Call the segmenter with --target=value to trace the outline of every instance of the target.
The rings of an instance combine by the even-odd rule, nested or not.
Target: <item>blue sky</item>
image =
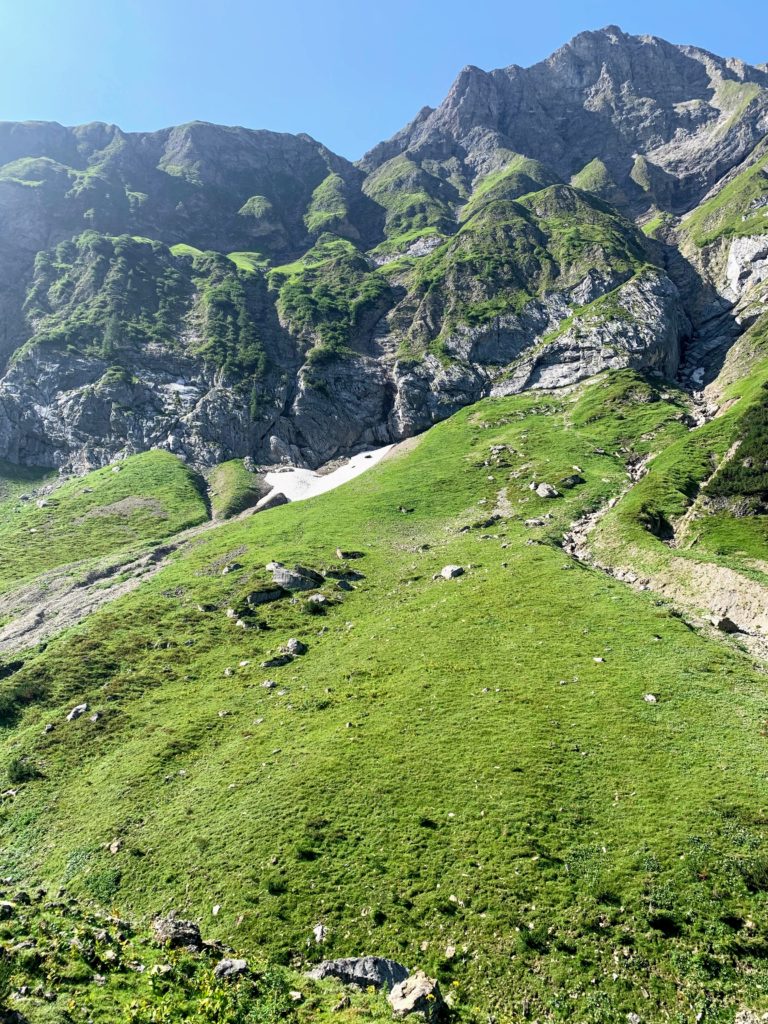
[[[99,120],[117,123],[127,130],[149,130],[196,119],[311,134],[336,151],[353,159],[400,128],[423,104],[437,105],[464,64],[488,68],[536,62],[581,30],[616,23],[629,32],[651,33],[757,63],[768,61],[768,5],[761,0],[729,0],[727,4],[697,0],[647,0],[643,3],[488,0],[384,0],[271,0],[0,0],[0,120],[45,119],[70,124]]]

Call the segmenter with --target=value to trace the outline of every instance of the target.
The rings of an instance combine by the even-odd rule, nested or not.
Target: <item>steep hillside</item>
[[[301,964],[323,956],[377,952],[426,969],[455,991],[458,1014],[606,1020],[708,1011],[709,1020],[732,1020],[736,1007],[764,1001],[764,780],[755,770],[764,745],[765,677],[731,642],[692,628],[670,605],[574,561],[560,546],[571,523],[627,488],[626,464],[689,442],[687,398],[624,372],[571,391],[491,400],[460,413],[355,482],[321,497],[205,531],[154,578],[40,649],[16,657],[1,685],[10,791],[4,802],[2,873],[28,886],[64,884],[69,894],[142,918],[172,907],[201,920],[205,931],[247,951]],[[321,574],[283,597],[266,565],[276,560]],[[529,482],[550,483],[562,497],[539,497]],[[291,636],[307,646],[304,654],[279,655]],[[439,576],[448,564],[464,567],[458,579]],[[311,935],[318,922],[327,930],[320,949]],[[88,712],[67,722],[69,710],[83,702]]]
[[[768,1013],[768,842],[764,761],[768,716],[768,77],[766,69],[612,28],[582,34],[534,68],[464,69],[445,100],[353,165],[310,138],[197,123],[146,134],[106,125],[0,124],[0,1017],[16,1024],[302,1024],[392,1020],[388,992],[305,976],[320,959],[373,955],[425,973],[424,1024],[545,1022],[754,1024]],[[318,496],[288,502],[306,482]]]

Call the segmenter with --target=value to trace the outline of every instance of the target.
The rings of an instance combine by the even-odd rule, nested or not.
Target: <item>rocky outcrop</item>
[[[730,293],[733,298],[739,297],[768,278],[768,234],[738,238],[732,241],[729,248],[726,267],[726,279]]]
[[[675,46],[653,36],[632,36],[613,25],[602,30],[581,33],[546,60],[526,69],[517,66],[486,72],[470,65],[461,71],[444,102],[435,110],[426,109],[394,138],[372,149],[360,163],[369,172],[404,153],[418,165],[449,167],[467,183],[500,167],[506,150],[539,160],[566,180],[597,157],[637,209],[655,204],[677,212],[690,208],[725,173],[744,158],[768,130],[768,76],[763,69],[719,57],[692,46]]]

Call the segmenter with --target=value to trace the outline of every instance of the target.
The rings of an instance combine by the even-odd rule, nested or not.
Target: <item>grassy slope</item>
[[[259,480],[257,476],[246,469],[242,460],[236,459],[219,464],[211,473],[209,479],[210,495],[213,517],[219,519],[227,519],[253,506],[269,492],[269,487]]]
[[[700,204],[682,223],[682,229],[699,247],[704,246],[722,237],[729,238],[768,232],[768,206],[758,206],[759,201],[768,195],[768,156],[764,156],[728,183],[710,199]]]
[[[149,1024],[214,1024],[302,1024],[330,1019],[342,1024],[364,1017],[377,1022],[392,1019],[383,993],[361,992],[353,994],[346,1008],[337,1008],[343,989],[336,981],[313,982],[297,972],[248,956],[248,974],[236,981],[215,979],[214,967],[224,953],[220,948],[194,952],[159,947],[148,930],[71,899],[59,902],[43,891],[33,893],[29,903],[15,901],[16,889],[2,891],[14,905],[11,915],[0,922],[0,941],[12,951],[0,961],[0,1004],[17,1006],[27,1024]],[[30,991],[26,997],[13,996],[24,986]]]
[[[725,411],[700,428],[684,435],[664,450],[649,468],[648,474],[602,521],[595,535],[597,553],[612,564],[624,561],[630,555],[639,571],[653,572],[673,566],[676,558],[710,562],[750,574],[755,570],[751,559],[765,559],[767,554],[768,518],[761,514],[736,517],[731,512],[703,511],[690,527],[681,545],[673,552],[655,536],[659,525],[673,524],[680,519],[735,442],[742,442],[750,411],[766,403],[765,385],[768,380],[768,318],[763,317],[748,331],[732,354],[737,360],[743,352],[741,369],[731,371],[735,376],[722,395]],[[738,461],[753,453],[743,443],[737,454]],[[714,476],[705,493],[717,494],[718,477]],[[761,458],[753,473],[758,474],[762,466]]]
[[[447,987],[457,981],[461,1015],[480,1019],[490,1008],[512,1019],[624,1021],[629,1010],[686,1021],[706,1006],[708,1021],[732,1021],[734,1005],[765,1002],[766,847],[764,779],[754,769],[764,754],[765,682],[739,654],[694,633],[661,602],[571,562],[548,538],[623,487],[626,440],[641,437],[639,455],[681,433],[679,400],[636,401],[642,385],[627,373],[613,378],[610,393],[586,389],[586,398],[527,396],[482,403],[431,430],[418,446],[335,492],[216,529],[150,583],[33,657],[5,686],[33,685],[42,696],[7,734],[7,757],[25,755],[42,773],[3,806],[3,874],[66,881],[71,891],[140,915],[174,905],[201,918],[206,932],[283,959],[306,956],[306,941],[318,920],[330,929],[325,956],[377,951],[436,972]],[[272,558],[327,568],[337,545],[364,550],[361,582],[321,619],[287,601],[261,609],[270,630],[238,630],[223,610],[268,577],[262,567]],[[531,476],[557,482],[579,465],[587,482],[549,504],[527,490]],[[309,642],[309,653],[289,666],[264,671],[258,663],[292,634]],[[486,517],[504,485],[513,509],[510,521],[460,534],[459,527]],[[99,721],[63,722],[68,707],[85,698],[103,714]],[[448,562],[472,566],[459,580],[433,582],[432,575]],[[555,518],[539,529],[525,529],[522,519],[549,511]],[[493,444],[512,445],[499,464],[486,465]],[[101,846],[118,835],[125,843],[113,857]],[[266,675],[278,680],[286,694],[260,687]],[[236,559],[244,568],[222,577],[221,566]],[[614,413],[594,419],[589,402]]]
[[[207,509],[196,476],[173,455],[163,452],[147,452],[122,461],[117,472],[108,466],[83,478],[72,479],[37,499],[45,502],[45,507],[38,509],[36,500],[20,501],[20,493],[32,494],[30,481],[39,485],[50,479],[46,475],[35,481],[32,471],[24,471],[16,467],[0,467],[0,498],[3,502],[0,523],[0,593],[8,591],[21,582],[34,579],[46,570],[87,559],[94,559],[124,548],[148,546],[207,519]]]

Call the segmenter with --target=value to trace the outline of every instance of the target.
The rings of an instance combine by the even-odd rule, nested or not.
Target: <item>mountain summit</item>
[[[768,117],[768,74],[759,68],[611,27],[581,34],[542,63],[487,72],[467,66],[437,109],[423,108],[411,124],[353,165],[308,137],[195,123],[152,133],[125,133],[112,125],[1,124],[0,129],[0,358],[0,458],[82,472],[124,455],[162,446],[201,468],[235,457],[316,466],[340,455],[414,434],[482,396],[571,383],[607,367],[634,366],[674,377],[705,324],[723,310],[725,279],[704,253],[683,253],[687,227],[676,220],[761,160]]]

